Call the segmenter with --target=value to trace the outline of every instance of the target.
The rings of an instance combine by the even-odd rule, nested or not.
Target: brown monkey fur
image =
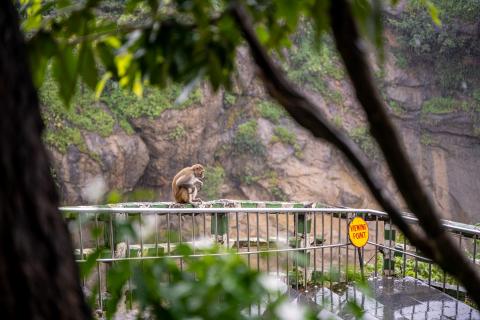
[[[193,202],[202,202],[202,200],[196,197],[198,191],[203,184],[203,183],[200,179],[204,179],[204,167],[199,164],[192,165],[194,166],[184,168],[177,173],[173,179],[172,184],[172,193],[174,198],[176,202],[181,203],[185,203],[196,204]]]

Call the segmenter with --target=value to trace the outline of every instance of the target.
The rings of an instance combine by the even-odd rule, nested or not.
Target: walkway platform
[[[429,286],[425,283],[410,276],[402,279],[387,277],[383,278],[373,278],[368,281],[372,292],[368,295],[363,294],[357,287],[349,286],[342,294],[338,294],[327,288],[320,288],[316,292],[300,293],[295,298],[301,303],[315,303],[327,307],[323,312],[327,319],[342,319],[349,320],[355,318],[348,306],[348,301],[354,301],[365,311],[362,319],[369,320],[381,319],[390,320],[454,320],[480,320],[480,315],[479,311],[439,290]]]

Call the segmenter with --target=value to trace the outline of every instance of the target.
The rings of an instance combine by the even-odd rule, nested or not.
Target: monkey
[[[199,164],[192,165],[194,166],[184,168],[177,173],[173,179],[172,184],[172,193],[174,198],[176,202],[181,203],[187,203],[195,205],[199,202],[201,203],[203,201],[199,198],[197,198],[197,194],[200,189],[203,185],[203,181],[199,180],[204,178],[204,167]]]

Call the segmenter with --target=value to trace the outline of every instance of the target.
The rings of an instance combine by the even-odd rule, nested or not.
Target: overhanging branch
[[[435,261],[445,270],[460,280],[476,303],[480,306],[480,279],[474,268],[458,249],[442,227],[439,219],[426,193],[421,186],[399,143],[397,136],[374,86],[365,54],[357,47],[360,39],[346,2],[337,0],[332,2],[331,19],[337,46],[344,60],[361,104],[367,113],[373,136],[377,139],[398,186],[409,206],[418,216],[424,233],[416,231],[402,218],[402,213],[388,196],[379,180],[371,169],[372,165],[362,152],[348,136],[328,122],[317,103],[303,93],[287,79],[260,44],[252,28],[251,18],[241,4],[237,3],[232,7],[232,13],[250,48],[255,62],[261,71],[264,84],[269,94],[280,103],[295,120],[317,137],[324,138],[342,151],[358,171],[379,203],[389,214],[392,220],[412,243],[428,257]],[[400,154],[401,160],[394,160]]]
[[[328,122],[316,101],[307,96],[288,80],[260,44],[252,28],[251,20],[249,16],[241,5],[235,5],[233,9],[233,14],[237,21],[252,52],[253,57],[262,74],[263,81],[269,94],[281,104],[298,123],[309,130],[314,136],[325,139],[341,150],[357,169],[375,197],[391,216],[393,221],[408,238],[416,239],[419,244],[419,249],[425,252],[432,252],[432,248],[428,244],[427,238],[422,234],[414,230],[402,217],[401,211],[397,208],[387,195],[379,180],[371,169],[373,165],[353,141],[344,133]]]
[[[418,217],[420,224],[433,248],[430,258],[437,262],[444,270],[450,273],[460,280],[476,303],[480,306],[480,276],[472,263],[465,257],[441,224],[440,217],[428,194],[421,184],[405,152],[386,110],[387,110],[374,84],[370,67],[367,61],[366,55],[361,46],[361,39],[352,14],[350,6],[346,0],[336,0],[331,2],[330,19],[337,48],[343,60],[359,101],[366,113],[370,126],[371,133],[378,143],[385,157],[387,163],[400,192],[411,210]],[[411,242],[418,247],[416,241]]]

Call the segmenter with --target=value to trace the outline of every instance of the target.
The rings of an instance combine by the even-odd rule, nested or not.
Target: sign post
[[[363,257],[361,249],[363,247],[367,244],[369,236],[368,225],[365,220],[360,217],[355,217],[349,225],[349,238],[352,244],[357,248],[362,279],[364,279],[364,270]]]

